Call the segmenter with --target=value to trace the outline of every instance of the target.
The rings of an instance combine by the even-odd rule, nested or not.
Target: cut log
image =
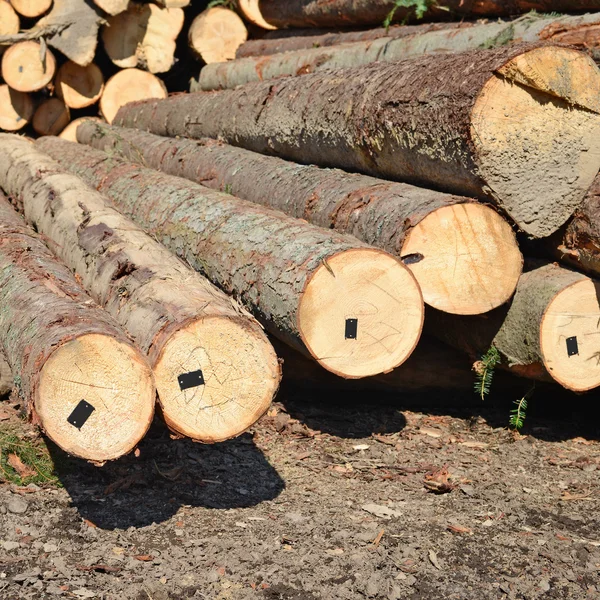
[[[77,130],[79,126],[84,122],[89,121],[101,123],[103,122],[101,118],[95,117],[81,117],[70,122],[67,126],[59,135],[59,137],[65,140],[73,142],[77,142]]]
[[[600,166],[600,72],[590,57],[577,51],[556,46],[518,45],[489,51],[484,50],[448,55],[429,55],[393,63],[376,63],[353,69],[310,74],[297,78],[250,84],[233,90],[174,96],[164,101],[147,101],[123,107],[114,124],[151,131],[158,134],[217,138],[255,151],[322,166],[334,166],[496,202],[528,235],[546,237],[563,225],[583,199]]]
[[[101,96],[104,88],[104,79],[101,70],[93,62],[84,68],[71,61],[68,61],[59,68],[55,81],[55,88],[57,96],[62,99],[69,108],[76,109],[87,107],[97,102]]]
[[[259,6],[259,0],[235,0],[235,5],[237,9],[242,15],[246,21],[263,29],[270,30],[276,29],[276,27],[267,22],[262,15]]]
[[[172,8],[184,8],[190,4],[191,0],[157,0],[157,3],[169,9]]]
[[[161,8],[153,4],[137,4],[131,3],[126,11],[110,18],[107,24],[102,29],[102,38],[105,50],[112,62],[122,68],[131,68],[140,66],[152,73],[161,73],[169,71],[173,65],[176,46],[176,40],[183,26],[184,18],[183,10],[179,8]]]
[[[411,8],[397,7],[396,0],[287,0],[283,2],[279,0],[252,0],[253,9],[270,25],[277,28],[296,27],[340,27],[377,26],[382,24],[392,10],[397,9],[394,14],[393,22],[405,22],[409,20],[416,20],[415,2]],[[428,3],[429,7],[424,17],[427,20],[447,20],[453,17],[494,17],[515,15],[533,10],[546,13],[559,12],[580,12],[600,10],[600,0],[510,0],[475,0],[467,2],[463,0],[446,0],[441,3]]]
[[[127,10],[129,4],[129,0],[94,0],[94,3],[102,10],[108,14],[113,16],[121,13]]]
[[[30,143],[17,137],[3,136],[0,157],[11,166],[0,174],[0,185],[11,194],[18,194],[26,219],[46,238],[56,254],[80,277],[83,287],[131,336],[153,366],[160,405],[167,424],[178,433],[206,443],[218,442],[238,435],[252,425],[268,408],[279,384],[279,364],[275,353],[260,325],[238,307],[224,294],[112,207],[110,201],[93,190],[77,177],[66,172],[53,160]]]
[[[280,339],[313,356],[325,368],[345,378],[359,378],[388,371],[403,363],[414,350],[422,329],[423,307],[420,290],[410,271],[392,256],[363,244],[354,238],[321,229],[273,210],[235,198],[188,181],[133,164],[86,146],[71,144],[55,138],[43,138],[39,145],[67,168],[110,197],[118,208],[227,292],[236,296]]]
[[[50,13],[38,21],[33,29],[12,35],[0,35],[0,46],[12,45],[27,40],[45,39],[49,45],[58,50],[68,58],[81,66],[85,66],[92,62],[96,51],[98,32],[99,26],[104,20],[100,13],[89,0],[55,0]]]
[[[11,4],[15,11],[24,17],[29,18],[38,18],[40,17],[49,10],[52,4],[52,0],[10,0]]]
[[[199,88],[203,90],[228,89],[250,82],[334,69],[354,67],[380,61],[392,62],[424,54],[455,52],[503,46],[509,43],[534,42],[545,40],[565,42],[585,50],[600,49],[600,13],[575,17],[549,17],[545,15],[528,15],[513,22],[494,22],[482,24],[471,24],[467,27],[436,30],[393,38],[387,37],[371,41],[359,42],[326,48],[313,48],[266,57],[257,57],[225,63],[208,65],[200,73]]]
[[[167,94],[166,88],[163,82],[151,73],[136,69],[125,69],[117,73],[107,81],[100,102],[100,110],[107,122],[111,123],[120,108],[126,104],[133,101],[152,98],[166,98]]]
[[[46,86],[54,76],[56,68],[56,62],[52,53],[36,41],[24,41],[10,47],[2,56],[2,76],[4,80],[12,89],[23,92],[31,92],[39,90]]]
[[[504,304],[513,294],[522,269],[522,258],[512,228],[492,209],[469,199],[365,176],[287,162],[207,139],[200,141],[165,138],[136,130],[91,123],[80,128],[77,135],[79,141],[131,161],[220,190],[226,190],[240,198],[271,207],[319,226],[351,234],[406,261],[419,283],[426,303],[442,311],[460,314],[480,314]]]
[[[58,446],[72,455],[98,462],[115,459],[133,449],[147,431],[153,416],[155,390],[151,371],[142,355],[131,344],[112,318],[95,304],[77,283],[69,269],[57,260],[34,232],[22,220],[2,196],[0,206],[0,343],[13,373],[18,374],[15,386],[30,416]],[[6,170],[6,163],[2,162],[0,169]]]
[[[586,391],[600,386],[600,341],[598,337],[598,323],[600,319],[600,283],[582,274],[551,264],[528,266],[519,283],[515,296],[509,308],[502,308],[487,315],[475,317],[456,317],[433,311],[428,316],[428,330],[443,341],[478,358],[494,345],[500,353],[504,366],[518,375],[536,379],[546,379],[550,377],[567,389],[578,392]]]
[[[20,19],[8,0],[0,0],[0,36],[11,35],[17,34],[20,27]]]
[[[39,105],[34,114],[32,124],[35,131],[40,135],[44,136],[53,135],[59,135],[70,122],[70,113],[68,108],[60,98],[50,98]]]
[[[29,94],[13,90],[4,84],[0,86],[0,129],[7,131],[17,131],[23,128],[31,119],[34,113],[35,107],[34,102]]]
[[[207,64],[217,63],[234,59],[237,48],[247,40],[248,32],[243,22],[237,14],[231,10],[217,6],[204,11],[195,18],[188,32],[188,39],[189,45],[196,55]]]

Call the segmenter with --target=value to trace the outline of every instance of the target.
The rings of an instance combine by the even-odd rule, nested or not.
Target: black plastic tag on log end
[[[346,319],[345,326],[345,339],[357,339],[357,335],[358,319],[352,318]]]
[[[571,337],[566,339],[567,352],[569,357],[574,356],[579,354],[577,336]]]
[[[205,384],[203,373],[200,369],[196,371],[182,374],[178,376],[178,381],[181,391],[200,386]]]
[[[81,400],[72,412],[67,419],[68,423],[79,429],[83,427],[95,409],[93,406],[84,400]]]

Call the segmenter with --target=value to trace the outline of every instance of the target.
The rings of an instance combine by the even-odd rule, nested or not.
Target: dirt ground
[[[283,391],[273,409],[248,433],[234,441],[209,447],[173,439],[158,422],[139,448],[139,454],[100,468],[67,458],[51,448],[61,486],[0,484],[0,599],[84,598],[154,600],[193,598],[216,600],[305,600],[370,598],[424,600],[548,599],[600,599],[600,452],[597,396],[554,397],[552,390],[536,391],[522,436],[507,430],[509,402],[503,399],[480,402],[472,397],[381,397],[378,393],[337,398],[308,391]]]

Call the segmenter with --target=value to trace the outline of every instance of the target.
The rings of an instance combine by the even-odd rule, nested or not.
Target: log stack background
[[[600,0],[439,1],[423,16],[390,0],[237,0],[233,2],[86,0],[0,0],[0,129],[11,134],[0,134],[0,259],[0,375],[5,388],[7,369],[30,417],[66,451],[99,463],[129,451],[146,431],[155,405],[174,434],[209,443],[239,435],[267,410],[283,375],[293,384],[344,390],[463,390],[471,386],[479,360],[493,345],[505,372],[582,393],[600,387],[600,69]],[[112,366],[118,352],[130,358],[132,374]],[[79,384],[110,391],[81,399]],[[59,319],[40,307],[42,300],[60,309]],[[134,421],[123,440],[119,429],[129,417]],[[81,370],[75,360],[77,343],[85,364]],[[525,13],[532,8],[553,14]]]

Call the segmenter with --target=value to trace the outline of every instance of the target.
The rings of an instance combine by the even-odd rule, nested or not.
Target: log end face
[[[368,248],[357,248],[338,253],[324,261],[313,274],[306,287],[298,308],[298,327],[302,340],[313,357],[326,369],[345,378],[359,378],[385,373],[402,364],[413,353],[421,334],[424,315],[424,307],[421,291],[413,275],[400,261],[384,252]]]
[[[78,143],[77,134],[78,127],[83,123],[87,121],[90,121],[98,123],[103,123],[102,119],[95,117],[81,117],[70,122],[64,130],[60,133],[58,137],[71,142]]]
[[[1,69],[4,80],[12,89],[22,92],[33,92],[41,89],[52,81],[56,68],[56,60],[48,48],[43,54],[41,44],[35,41],[24,41],[15,44],[6,50],[2,57],[2,65]]]
[[[582,280],[571,285],[559,292],[549,305],[543,317],[540,328],[540,344],[545,367],[550,375],[563,386],[573,391],[581,392],[593,389],[600,386],[600,284],[582,276]]]
[[[160,402],[165,420],[171,429],[192,439],[206,443],[214,443],[238,436],[249,428],[265,413],[278,389],[280,380],[280,369],[276,354],[262,330],[245,319],[226,317],[207,317],[193,321],[173,334],[165,344],[154,367],[155,378]]]
[[[519,56],[505,66],[486,83],[475,103],[471,116],[471,136],[475,146],[480,177],[488,184],[490,194],[526,233],[538,238],[549,236],[565,223],[582,201],[600,166],[600,117],[598,109],[600,94],[600,72],[583,54],[564,48],[537,48]],[[595,97],[589,96],[588,89],[592,90]]]
[[[90,461],[99,462],[116,459],[132,450],[145,434],[149,427],[154,413],[155,391],[151,370],[139,352],[129,345],[106,335],[96,334],[87,334],[62,345],[51,355],[42,368],[35,399],[35,409],[44,430],[53,441],[68,453]]]
[[[266,21],[260,10],[259,4],[260,0],[237,0],[237,5],[239,10],[247,21],[264,29],[269,30],[274,30],[278,28]]]
[[[11,89],[8,85],[4,84],[0,86],[0,130],[11,131],[17,131],[26,126],[33,116],[35,105],[33,99],[29,94]]]
[[[504,304],[513,294],[522,271],[523,259],[514,233],[510,225],[493,209],[481,204],[464,203],[439,208],[428,215],[409,232],[401,251],[401,255],[421,286],[425,303],[441,311],[454,314],[469,315],[482,314]]]

